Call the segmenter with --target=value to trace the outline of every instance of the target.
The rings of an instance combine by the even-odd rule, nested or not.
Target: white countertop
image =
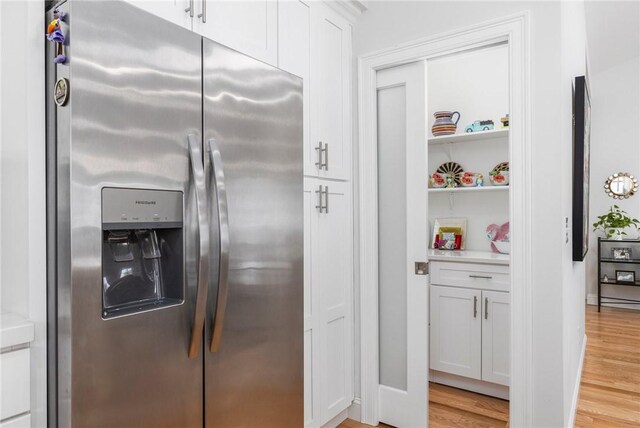
[[[30,343],[34,338],[34,327],[33,323],[17,315],[9,313],[0,314],[0,348],[4,348],[26,344]]]
[[[509,265],[510,263],[510,255],[486,251],[454,250],[448,250],[428,249],[428,261],[438,261],[461,262]]]

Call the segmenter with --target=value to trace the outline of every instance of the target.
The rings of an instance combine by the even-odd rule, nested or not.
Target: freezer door
[[[205,336],[205,418],[207,427],[303,427],[303,250],[302,83],[300,79],[208,40],[203,40],[205,163],[210,177],[212,232],[212,277]]]
[[[57,132],[48,142],[51,154],[57,157],[55,173],[57,200],[48,212],[56,218],[57,248],[55,283],[50,283],[50,292],[57,300],[57,396],[51,406],[58,411],[57,424],[64,427],[201,427],[203,423],[203,371],[202,346],[189,357],[194,318],[198,245],[194,177],[200,171],[203,195],[204,177],[201,142],[193,146],[191,163],[188,140],[201,141],[201,37],[119,1],[70,1],[59,6],[67,13],[67,63],[49,67],[49,72],[69,79],[70,97],[66,106],[49,108],[50,125],[57,119]],[[162,274],[162,281],[152,278],[146,281],[158,288],[139,300],[136,282],[147,276]],[[103,301],[103,289],[120,282],[124,284],[116,301]],[[163,220],[163,224],[146,224],[140,213],[147,213],[151,222]],[[195,339],[202,338],[202,330],[196,329]],[[114,278],[116,267],[121,274]]]

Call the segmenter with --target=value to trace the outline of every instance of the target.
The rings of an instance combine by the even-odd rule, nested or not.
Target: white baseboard
[[[592,305],[596,305],[596,307],[598,303],[597,294],[596,294],[591,293],[587,294],[587,304]]]
[[[612,305],[607,304],[607,300],[608,299],[604,298],[600,306],[612,308],[610,307],[625,309],[629,309],[640,310],[640,305],[626,304],[610,304]],[[598,302],[597,294],[593,293],[589,293],[587,296],[587,304],[597,306]],[[627,297],[633,299],[638,297],[631,296],[632,297]],[[623,295],[618,297],[624,297],[624,293]],[[617,294],[622,294],[621,292]]]
[[[585,333],[583,341],[583,344],[579,361],[577,374],[574,389],[572,400],[572,406],[570,411],[570,415],[569,422],[567,425],[568,428],[572,428],[574,427],[578,404],[582,374],[586,349],[587,337]]]
[[[352,404],[347,410],[349,419],[359,422],[361,422],[361,401],[359,397],[355,397]]]
[[[322,426],[322,428],[335,428],[343,422],[348,418],[348,409],[345,409],[332,419]]]

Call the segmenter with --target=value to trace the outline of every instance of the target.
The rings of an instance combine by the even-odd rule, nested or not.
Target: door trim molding
[[[510,269],[512,282],[519,285],[511,289],[511,356],[510,421],[512,426],[531,426],[533,405],[532,350],[532,266],[530,257],[532,229],[531,154],[530,105],[530,15],[527,11],[389,48],[358,57],[359,147],[359,279],[361,323],[360,324],[361,416],[364,423],[377,425],[379,421],[378,285],[377,128],[376,72],[382,69],[503,42],[509,44],[511,85],[510,90],[510,162],[512,166],[510,178],[510,213],[512,248]]]

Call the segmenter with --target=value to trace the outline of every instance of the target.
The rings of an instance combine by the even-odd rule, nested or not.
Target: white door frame
[[[511,257],[510,270],[512,283],[518,286],[511,288],[511,350],[510,425],[516,427],[532,426],[533,388],[531,353],[532,349],[532,285],[531,246],[532,226],[530,101],[530,37],[529,14],[524,12],[431,37],[421,39],[358,57],[359,111],[359,199],[360,297],[361,413],[362,422],[373,425],[379,423],[378,404],[379,379],[378,294],[377,140],[376,72],[382,69],[502,42],[508,41],[510,76],[510,205]]]

